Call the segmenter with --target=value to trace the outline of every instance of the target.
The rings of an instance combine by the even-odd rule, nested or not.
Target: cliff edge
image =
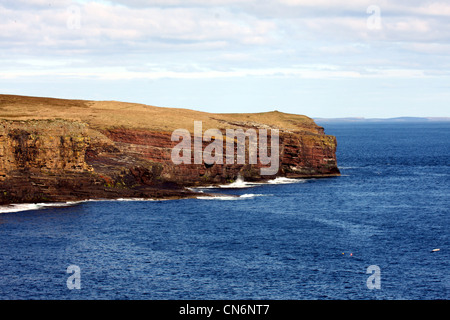
[[[239,176],[249,181],[259,181],[280,176],[296,178],[339,176],[336,160],[336,138],[324,133],[323,128],[316,125],[313,120],[305,116],[275,112],[247,114],[215,114],[185,109],[165,108],[125,102],[73,100],[7,95],[0,95],[0,204],[35,202],[69,201],[104,198],[108,199],[132,197],[137,198],[169,198],[192,197],[197,195],[184,187],[226,183],[233,181]],[[279,133],[279,156],[278,171],[270,176],[260,174],[262,164],[238,163],[219,163],[175,164],[171,157],[173,148],[179,143],[171,139],[173,131],[180,128],[195,133],[194,121],[201,122],[203,132],[209,129],[217,129],[225,134],[227,129],[257,130],[262,129],[277,129]]]

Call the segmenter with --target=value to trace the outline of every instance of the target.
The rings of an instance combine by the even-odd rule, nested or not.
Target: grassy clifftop
[[[203,128],[216,128],[220,129],[247,126],[265,126],[295,131],[307,131],[313,133],[318,133],[318,128],[312,119],[302,115],[288,114],[276,111],[259,113],[210,113],[184,109],[159,107],[141,104],[113,101],[101,101],[75,100],[9,95],[0,95],[0,118],[11,120],[52,119],[56,118],[86,122],[93,128],[108,128],[123,127],[133,129],[145,129],[155,131],[172,131],[179,128],[193,130],[193,121],[203,121]]]

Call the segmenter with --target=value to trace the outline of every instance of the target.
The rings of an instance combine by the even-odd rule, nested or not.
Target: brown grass
[[[144,129],[170,132],[179,128],[186,129],[193,132],[194,121],[202,121],[204,130],[210,128],[216,128],[220,129],[238,127],[245,125],[265,126],[295,131],[299,130],[316,131],[316,126],[312,119],[302,115],[288,114],[276,111],[260,113],[210,113],[178,108],[166,108],[134,103],[111,101],[72,100],[51,98],[10,95],[0,95],[0,118],[11,120],[52,119],[58,118],[85,122],[94,128],[105,128],[122,127],[136,129]]]

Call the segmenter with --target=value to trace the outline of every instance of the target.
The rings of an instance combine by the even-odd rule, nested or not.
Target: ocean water
[[[273,300],[358,299],[450,299],[449,259],[450,255],[449,225],[450,189],[450,123],[423,123],[401,124],[373,123],[368,124],[323,124],[327,134],[336,135],[338,142],[338,163],[343,176],[335,178],[304,180],[278,179],[267,184],[251,184],[240,181],[228,188],[203,190],[220,194],[214,199],[205,198],[167,201],[91,201],[49,207],[41,204],[2,208],[0,215],[0,299],[151,299],[155,300],[196,299],[268,299]],[[67,272],[69,266],[77,266],[76,273]]]

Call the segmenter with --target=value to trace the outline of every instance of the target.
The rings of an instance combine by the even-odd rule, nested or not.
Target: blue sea
[[[239,181],[226,188],[200,190],[219,194],[216,198],[161,201],[90,201],[49,206],[41,204],[2,208],[0,215],[0,299],[82,299],[207,300],[224,299],[313,300],[330,299],[357,300],[395,300],[450,299],[450,293],[450,208],[450,123],[323,123],[326,133],[337,136],[338,146],[337,155],[342,177],[306,180],[278,179],[265,184],[255,184]]]

